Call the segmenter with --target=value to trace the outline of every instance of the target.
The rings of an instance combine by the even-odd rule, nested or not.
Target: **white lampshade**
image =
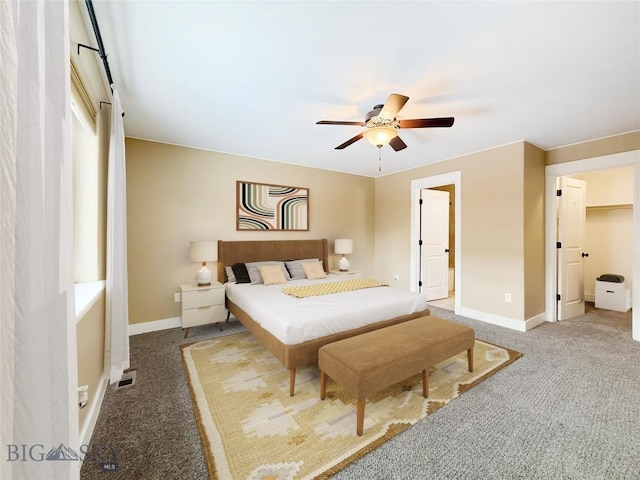
[[[335,253],[340,254],[351,254],[353,251],[353,241],[350,239],[335,239]]]
[[[217,261],[217,242],[213,241],[192,241],[190,245],[190,259],[193,261],[202,262],[202,268],[196,273],[196,280],[197,284],[203,286],[211,284],[212,278],[212,272],[207,269],[206,262],[209,261]]]
[[[217,260],[217,242],[213,241],[192,241],[190,245],[190,257],[191,261],[198,262],[202,262],[213,261]]]
[[[334,249],[335,253],[343,255],[341,259],[339,260],[338,267],[340,271],[345,271],[345,272],[349,270],[349,263],[347,259],[344,255],[347,254],[351,254],[353,251],[353,241],[350,239],[336,239]]]
[[[398,135],[397,129],[392,127],[386,126],[378,126],[369,128],[363,132],[363,136],[372,144],[377,147],[381,147],[386,145],[394,138]]]

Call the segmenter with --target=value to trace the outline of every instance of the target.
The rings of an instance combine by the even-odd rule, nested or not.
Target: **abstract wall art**
[[[309,231],[309,189],[289,186],[262,184],[240,181],[236,181],[237,197],[237,230],[272,231]]]

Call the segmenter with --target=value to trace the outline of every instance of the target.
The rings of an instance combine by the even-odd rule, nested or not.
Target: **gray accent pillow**
[[[251,284],[263,284],[264,282],[261,275],[258,266],[281,265],[282,270],[285,277],[287,281],[292,279],[285,266],[284,262],[276,261],[264,261],[262,262],[255,262],[245,263],[249,276],[251,280]]]
[[[310,258],[312,259],[303,259],[291,261],[284,262],[292,280],[307,279],[306,275],[301,265],[303,263],[312,263],[319,262],[321,263],[319,259],[315,258],[316,259]]]

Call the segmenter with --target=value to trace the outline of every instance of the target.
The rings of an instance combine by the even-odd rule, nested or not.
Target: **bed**
[[[219,281],[227,286],[226,308],[289,370],[290,388],[290,395],[294,396],[296,368],[312,364],[317,364],[319,348],[325,344],[430,314],[424,297],[401,290],[394,289],[399,295],[412,297],[416,302],[411,313],[379,319],[373,323],[361,324],[349,324],[345,330],[306,340],[299,336],[288,337],[272,325],[257,320],[247,311],[255,311],[254,307],[246,306],[236,292],[231,292],[232,284],[227,284],[227,275],[224,267],[240,263],[267,261],[286,261],[315,258],[320,259],[328,271],[328,243],[326,239],[313,240],[236,241],[218,241],[218,259],[217,276]],[[253,288],[261,293],[269,289],[280,290],[279,295],[287,297],[281,292],[283,285],[277,286],[253,285],[247,288]],[[286,305],[278,304],[272,312],[272,316],[284,315]],[[323,302],[332,301],[331,297],[338,297],[344,294],[324,296]],[[370,302],[363,299],[361,303],[366,306]],[[361,291],[370,298],[371,292]],[[290,299],[283,302],[296,302]],[[339,277],[333,281],[343,280]]]

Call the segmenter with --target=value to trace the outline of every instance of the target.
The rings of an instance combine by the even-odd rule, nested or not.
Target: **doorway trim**
[[[640,342],[640,175],[640,150],[619,153],[552,165],[545,166],[545,288],[546,320],[550,322],[556,322],[556,280],[557,276],[556,253],[556,237],[557,233],[556,216],[556,181],[558,177],[583,173],[629,166],[633,167],[634,182],[633,199],[633,216],[632,293],[632,338]]]
[[[461,171],[454,171],[449,173],[416,179],[411,181],[411,235],[410,256],[411,260],[410,273],[410,291],[418,292],[419,254],[418,243],[420,236],[420,211],[419,207],[420,191],[424,189],[454,184],[455,188],[454,197],[455,253],[454,260],[455,264],[454,275],[455,301],[454,314],[460,314],[461,308],[462,278],[461,245]]]

